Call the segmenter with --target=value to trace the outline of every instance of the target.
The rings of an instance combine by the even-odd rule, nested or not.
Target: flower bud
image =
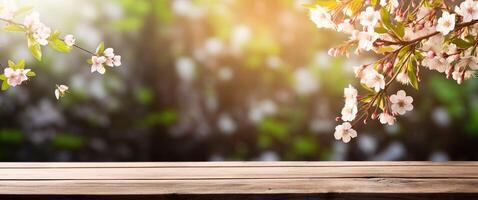
[[[384,73],[386,74],[392,70],[393,68],[393,64],[391,62],[387,62],[385,65],[384,69]]]
[[[328,55],[330,56],[334,56],[335,48],[330,48],[328,51]]]

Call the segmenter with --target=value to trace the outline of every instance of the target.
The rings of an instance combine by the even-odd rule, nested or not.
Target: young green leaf
[[[407,66],[407,74],[410,81],[410,83],[417,91],[419,88],[418,81],[416,75],[414,71],[414,67],[412,59],[408,59]]]
[[[15,64],[15,69],[23,69],[25,66],[25,61],[26,60],[22,59]]]
[[[3,27],[3,28],[5,31],[18,32],[25,32],[25,28],[23,26],[15,24],[8,24]]]
[[[36,76],[36,73],[32,71],[30,71],[25,74],[28,76],[32,76],[30,77]]]
[[[0,80],[6,80],[7,79],[5,75],[6,74],[0,74]]]
[[[2,89],[3,91],[8,89],[9,87],[9,86],[6,80],[5,79],[2,83],[1,87],[1,91]]]
[[[14,69],[16,65],[12,60],[8,60],[8,65],[9,67]]]
[[[33,56],[39,61],[41,61],[42,55],[40,44],[34,40],[30,35],[28,38],[28,47]]]
[[[104,47],[104,42],[101,42],[98,46],[95,52],[98,56],[99,55],[103,54],[105,46]]]
[[[70,52],[71,48],[63,41],[59,39],[56,39],[52,41],[49,41],[48,45],[53,49],[59,52],[66,53]]]

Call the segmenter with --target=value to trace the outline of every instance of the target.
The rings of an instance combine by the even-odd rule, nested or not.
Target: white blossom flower
[[[357,137],[357,133],[353,128],[352,130],[352,125],[348,122],[344,122],[344,123],[335,127],[335,129],[334,136],[336,140],[341,140],[346,143],[347,143],[353,138]]]
[[[372,29],[370,29],[367,31],[360,32],[358,33],[358,37],[357,39],[359,40],[358,49],[362,49],[366,51],[369,51],[374,48],[373,43],[379,38],[379,34],[375,33]]]
[[[380,114],[379,115],[379,119],[380,123],[384,124],[393,125],[395,122],[396,118],[394,116],[389,114],[385,112],[384,112]]]
[[[70,47],[75,45],[76,40],[74,36],[71,34],[69,34],[65,36],[64,39],[65,44]]]
[[[114,49],[112,48],[108,48],[103,51],[103,55],[106,57],[106,61],[105,63],[106,65],[111,67],[120,66],[121,64],[121,56],[119,55],[115,55],[114,53]]]
[[[105,73],[105,69],[104,64],[107,60],[106,57],[102,56],[92,56],[91,61],[92,61],[91,70],[92,73],[96,71],[101,74],[103,74]]]
[[[424,42],[422,49],[424,51],[432,51],[437,54],[443,50],[444,37],[440,34],[430,37],[430,38]]]
[[[363,26],[368,28],[369,29],[373,29],[380,19],[380,15],[378,11],[375,11],[373,7],[367,7],[365,11],[361,12],[359,16],[360,24]]]
[[[384,76],[373,69],[368,69],[370,70],[367,70],[364,76],[361,81],[363,83],[370,88],[372,88],[377,92],[385,88],[385,81]]]
[[[463,22],[469,22],[473,20],[478,19],[478,3],[472,0],[467,0],[463,2],[462,2],[459,7],[457,5],[455,8],[455,12],[459,15],[463,17]]]
[[[451,14],[447,12],[444,12],[440,18],[438,19],[438,23],[436,27],[437,31],[443,33],[441,34],[446,35],[455,28],[455,14]]]
[[[7,84],[13,87],[14,87],[21,84],[24,81],[28,80],[28,76],[26,74],[31,70],[29,69],[19,69],[5,68],[4,70],[4,74],[7,79]]]
[[[56,99],[60,99],[59,98],[64,96],[66,92],[69,88],[68,86],[64,85],[57,85],[57,88],[55,90],[55,95]]]
[[[432,58],[425,57],[422,61],[422,65],[430,69],[431,70],[435,70],[441,73],[445,72],[450,66],[450,61],[440,55],[438,55]]]
[[[413,104],[412,106],[413,98],[410,96],[406,96],[406,92],[402,90],[400,90],[395,94],[390,96],[390,101],[392,104],[391,109],[394,114],[398,113],[398,114],[402,115],[409,111],[413,110]]]
[[[344,121],[350,121],[354,120],[358,111],[357,105],[356,102],[354,103],[346,103],[341,112],[342,116],[341,119]]]
[[[352,33],[355,30],[354,25],[351,21],[350,19],[345,19],[342,23],[338,24],[337,29],[338,32]]]
[[[346,88],[344,88],[344,93],[345,101],[346,103],[350,103],[355,104],[357,102],[357,98],[358,92],[353,86],[349,84],[350,85]]]
[[[114,51],[114,49],[112,48],[107,48],[103,51],[103,55],[107,58],[113,58],[115,56]]]
[[[409,84],[410,82],[410,80],[407,73],[402,72],[398,74],[396,78],[397,81],[405,85]]]
[[[27,27],[28,31],[37,42],[41,45],[47,45],[48,43],[48,39],[51,33],[51,29],[43,24],[44,23],[40,22],[39,15],[37,12],[33,12],[31,13],[25,17],[24,24]]]
[[[460,59],[460,60],[456,65],[457,68],[459,69],[463,69],[467,67],[474,70],[478,70],[478,59],[474,56],[465,56]]]
[[[311,8],[309,9],[310,19],[314,22],[318,29],[319,28],[335,28],[335,23],[332,21],[331,16],[327,11],[326,9],[321,7],[317,5],[315,8]]]

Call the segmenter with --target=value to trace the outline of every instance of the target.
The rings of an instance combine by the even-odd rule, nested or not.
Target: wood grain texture
[[[478,162],[449,162],[443,163],[421,162],[216,162],[196,163],[189,162],[185,163],[0,163],[0,194],[43,195],[53,194],[60,195],[147,195],[170,194],[322,194],[336,193],[343,194],[381,194],[420,193],[424,194],[441,193],[478,193]]]

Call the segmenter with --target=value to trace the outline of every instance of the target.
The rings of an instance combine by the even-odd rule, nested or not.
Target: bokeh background
[[[17,60],[25,58],[28,66],[36,71],[38,76],[23,85],[0,93],[0,161],[211,161],[234,160],[451,160],[478,160],[478,79],[473,79],[460,86],[437,73],[423,70],[419,93],[408,87],[406,91],[414,97],[415,110],[402,117],[395,126],[384,126],[372,121],[357,128],[360,136],[347,145],[333,138],[335,119],[343,105],[342,89],[350,83],[358,85],[351,68],[374,59],[373,55],[363,55],[349,59],[328,57],[327,49],[346,39],[345,35],[330,31],[318,30],[308,18],[307,10],[300,5],[306,0],[71,0],[24,0],[17,3],[32,5],[41,13],[41,18],[48,26],[76,36],[78,45],[93,50],[101,40],[123,56],[123,66],[108,70],[106,75],[91,74],[85,60],[89,56],[78,50],[67,55],[45,49],[43,62],[36,62],[29,53],[23,34],[0,32],[0,60],[3,66],[9,59]],[[71,91],[58,102],[53,95],[55,84],[68,84]]]

